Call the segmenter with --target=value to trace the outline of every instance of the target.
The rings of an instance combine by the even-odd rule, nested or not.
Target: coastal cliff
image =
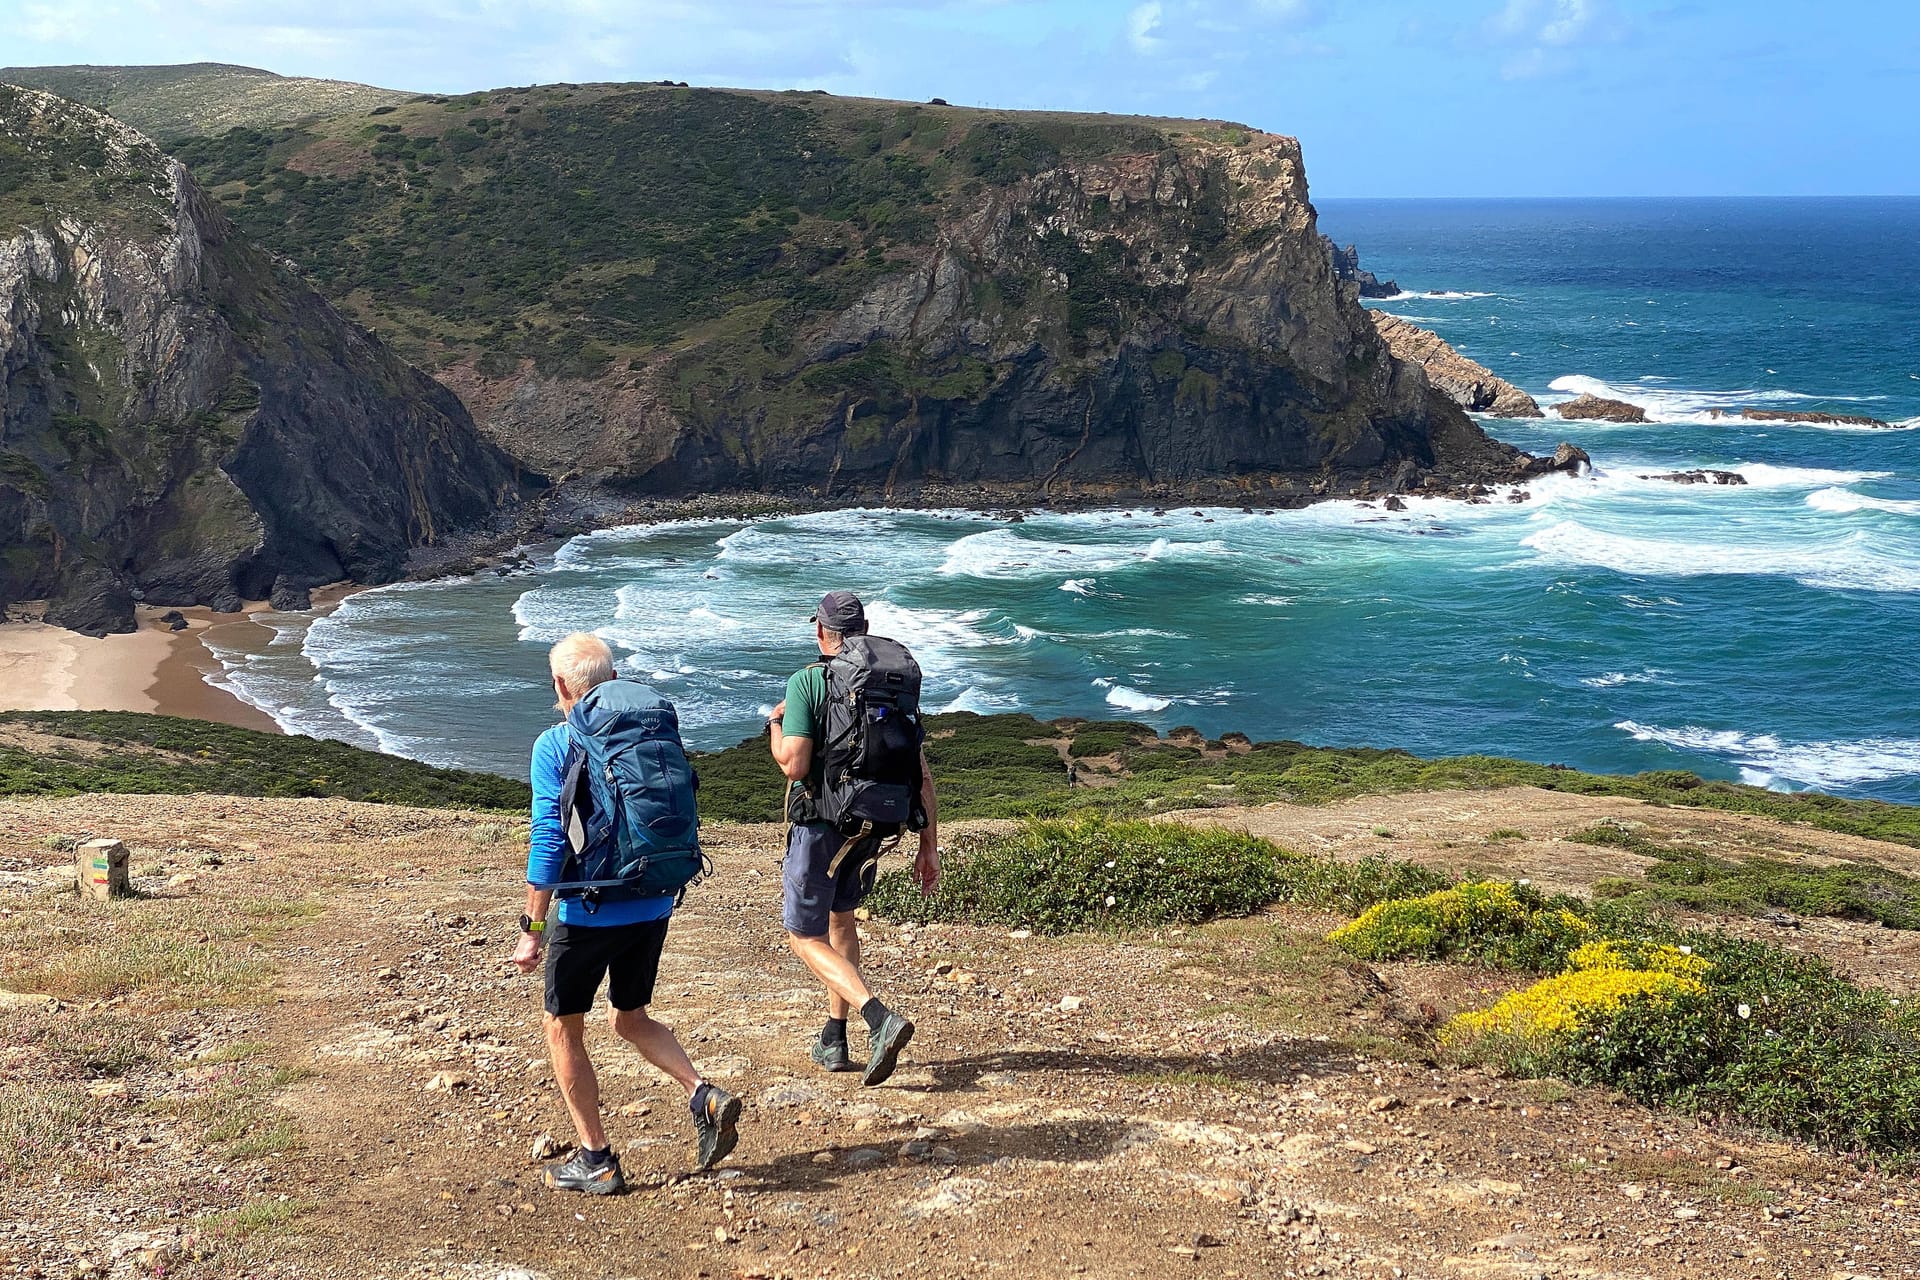
[[[93,634],[132,629],[134,601],[231,609],[254,597],[300,607],[309,587],[346,578],[373,583],[400,577],[409,551],[516,502],[531,486],[510,457],[479,435],[458,399],[345,318],[295,275],[235,234],[217,205],[147,138],[105,115],[42,92],[0,86],[0,303],[0,603],[48,597],[47,621]]]
[[[187,142],[180,151],[252,235],[296,261],[320,286],[456,390],[494,441],[579,493],[645,497],[748,491],[820,502],[1110,499],[1166,495],[1292,502],[1360,488],[1467,487],[1524,472],[1531,460],[1488,437],[1382,342],[1318,232],[1297,141],[1219,123],[998,112],[828,97],[631,85],[550,87],[421,100],[379,114]]]

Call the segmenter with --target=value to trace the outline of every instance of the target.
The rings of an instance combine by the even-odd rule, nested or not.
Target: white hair
[[[615,668],[610,648],[602,639],[590,633],[576,632],[565,637],[552,647],[548,656],[551,673],[564,681],[571,696],[577,699],[594,687],[615,678]]]

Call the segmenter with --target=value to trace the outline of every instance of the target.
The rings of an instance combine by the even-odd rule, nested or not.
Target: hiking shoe
[[[724,1090],[704,1082],[695,1098],[693,1112],[697,1138],[695,1172],[706,1172],[735,1149],[738,1139],[737,1125],[743,1108],[740,1100]]]
[[[613,1155],[603,1161],[594,1161],[581,1149],[565,1162],[548,1165],[543,1171],[543,1181],[551,1189],[576,1191],[591,1195],[613,1195],[623,1193],[626,1187],[618,1157]]]
[[[879,1027],[872,1034],[869,1060],[863,1075],[863,1085],[870,1086],[881,1084],[892,1075],[897,1065],[899,1055],[912,1038],[915,1028],[914,1023],[897,1013],[889,1011]]]
[[[843,1040],[832,1043],[817,1038],[810,1047],[809,1053],[812,1060],[828,1072],[846,1072],[860,1069],[851,1061],[847,1043]]]

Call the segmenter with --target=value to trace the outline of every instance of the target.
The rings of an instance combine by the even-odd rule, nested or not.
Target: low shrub
[[[1591,938],[1593,926],[1562,899],[1550,899],[1527,886],[1498,882],[1470,882],[1417,897],[1382,901],[1366,910],[1356,920],[1329,935],[1329,939],[1364,960],[1456,958],[1540,972],[1560,965],[1572,951]]]
[[[1069,820],[1034,820],[1009,835],[964,837],[949,855],[938,894],[925,898],[903,868],[883,874],[869,905],[889,918],[1023,926],[1047,933],[1199,922],[1249,913],[1279,901],[1356,912],[1388,898],[1431,891],[1451,882],[1443,873],[1376,854],[1353,863],[1290,853],[1265,840],[1237,832],[1086,814]]]
[[[1543,936],[1585,938],[1563,952],[1561,970],[1482,1009],[1458,1014],[1438,1035],[1449,1054],[1523,1076],[1550,1076],[1617,1089],[1638,1101],[1759,1124],[1789,1135],[1906,1163],[1920,1157],[1920,1008],[1880,990],[1860,987],[1819,959],[1708,931],[1682,931],[1607,905],[1528,903],[1494,885],[1465,885],[1446,893],[1381,905],[1331,937],[1371,958],[1464,956],[1536,970],[1551,947],[1514,944],[1544,925]]]
[[[1657,861],[1640,877],[1611,877],[1595,885],[1595,896],[1641,903],[1665,903],[1708,913],[1755,914],[1778,910],[1805,916],[1841,918],[1874,922],[1901,929],[1920,929],[1920,881],[1874,864],[1855,862],[1821,867],[1762,857],[1726,859],[1683,844],[1663,843],[1646,838],[1619,823],[1603,822],[1567,837],[1570,841],[1624,848]]]
[[[1267,841],[1234,832],[1088,816],[1069,821],[1033,821],[1013,834],[964,840],[948,862],[937,894],[924,898],[903,871],[883,877],[870,904],[876,912],[896,918],[955,920],[1025,926],[1047,934],[1087,929],[1198,923],[1218,917],[1249,914],[1281,897],[1280,851]]]

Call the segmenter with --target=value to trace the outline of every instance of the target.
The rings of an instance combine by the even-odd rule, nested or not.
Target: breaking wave
[[[1743,780],[1755,785],[1779,787],[1783,782],[1813,787],[1843,787],[1920,774],[1920,739],[1887,737],[1792,743],[1771,734],[1753,734],[1691,726],[1668,728],[1624,720],[1614,726],[1639,741],[1658,742],[1676,749],[1718,756],[1741,769]]]
[[[1786,576],[1808,586],[1831,589],[1894,592],[1920,592],[1920,563],[1876,554],[1859,531],[1821,542],[1799,541],[1792,546],[1738,546],[1680,541],[1604,532],[1573,521],[1559,521],[1523,539],[1522,544],[1547,561],[1591,566],[1633,576],[1684,577],[1727,575]]]

